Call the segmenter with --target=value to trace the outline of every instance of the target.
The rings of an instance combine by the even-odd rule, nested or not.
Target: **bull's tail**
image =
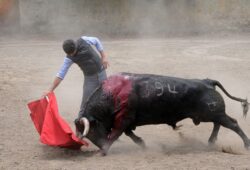
[[[246,117],[249,107],[250,103],[248,103],[247,99],[243,99],[235,97],[229,94],[225,89],[220,82],[215,80],[211,80],[211,82],[213,86],[217,86],[230,98],[237,101],[241,102],[243,110],[243,116]]]

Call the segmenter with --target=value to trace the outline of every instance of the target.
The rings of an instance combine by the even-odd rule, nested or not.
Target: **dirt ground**
[[[124,135],[112,146],[108,155],[104,157],[94,154],[97,149],[92,143],[89,148],[83,148],[81,152],[46,146],[40,143],[38,134],[35,129],[30,118],[27,103],[40,98],[44,91],[48,89],[63,61],[64,54],[61,48],[62,40],[30,39],[10,39],[0,38],[0,127],[0,169],[27,169],[66,170],[70,169],[105,170],[146,170],[177,169],[212,169],[221,170],[250,169],[250,151],[245,150],[242,141],[238,135],[231,131],[222,127],[219,134],[215,147],[209,147],[207,142],[212,130],[212,123],[202,123],[198,126],[194,125],[191,120],[187,119],[179,123],[184,126],[178,131],[174,131],[168,125],[146,126],[137,128],[135,133],[144,139],[147,146],[147,150],[142,150]],[[243,98],[250,97],[250,36],[213,38],[208,37],[192,38],[146,39],[140,39],[102,40],[111,65],[107,71],[109,75],[115,73],[124,71],[128,72],[157,74],[187,78],[209,78],[219,80],[232,95]],[[74,64],[68,73],[65,79],[55,92],[58,102],[60,114],[74,129],[73,122],[77,114],[80,105],[83,77],[78,67]],[[227,113],[237,119],[244,132],[250,137],[250,115],[245,120],[242,115],[242,109],[240,103],[230,99],[224,95]]]

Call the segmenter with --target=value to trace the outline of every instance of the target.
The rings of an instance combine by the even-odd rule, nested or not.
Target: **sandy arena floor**
[[[232,131],[221,127],[216,145],[212,148],[208,146],[207,141],[212,129],[212,123],[202,123],[197,127],[189,119],[179,122],[184,126],[178,131],[174,131],[168,125],[146,126],[137,128],[135,133],[143,138],[147,145],[147,150],[143,151],[128,138],[124,135],[114,144],[107,157],[102,157],[93,153],[97,148],[92,145],[88,148],[83,148],[83,151],[74,151],[46,146],[39,142],[39,137],[31,121],[26,104],[30,101],[38,99],[50,85],[63,61],[64,54],[61,48],[61,40],[10,40],[0,39],[0,120],[0,169],[28,169],[55,170],[82,169],[95,170],[99,169],[112,170],[132,170],[195,169],[212,169],[221,170],[250,169],[250,152],[244,149],[242,140]],[[250,97],[250,38],[245,37],[241,38],[196,38],[141,40],[109,40],[103,41],[104,46],[110,62],[108,74],[125,71],[129,72],[157,74],[187,78],[209,78],[219,80],[232,95],[243,98]],[[77,114],[80,104],[83,76],[78,67],[74,65],[60,86],[55,91],[58,101],[60,112],[74,130],[73,121]],[[226,103],[227,113],[237,119],[244,132],[250,137],[250,115],[245,120],[242,116],[242,109],[239,103],[228,98],[223,94]]]

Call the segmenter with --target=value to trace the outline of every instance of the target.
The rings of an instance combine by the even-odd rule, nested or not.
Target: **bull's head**
[[[108,139],[108,135],[109,133],[103,125],[102,123],[96,120],[89,121],[86,117],[82,117],[75,120],[76,132],[77,136],[82,139],[82,138],[86,137],[87,138],[94,144],[101,149],[103,149],[104,145],[107,143]]]

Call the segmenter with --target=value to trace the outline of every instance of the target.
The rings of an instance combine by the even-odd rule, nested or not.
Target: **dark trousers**
[[[88,99],[95,89],[100,86],[102,82],[106,79],[107,79],[106,71],[104,69],[103,71],[97,74],[89,76],[84,76],[84,78],[83,93],[82,100],[79,113],[78,116],[78,117],[82,117],[83,116],[85,104]]]

